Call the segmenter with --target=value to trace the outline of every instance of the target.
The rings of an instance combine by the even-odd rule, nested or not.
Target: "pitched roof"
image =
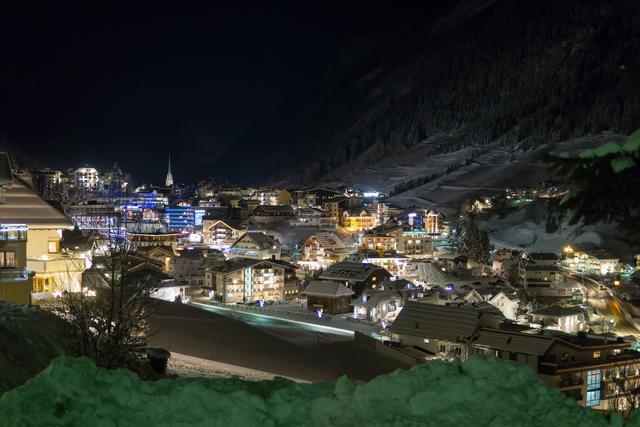
[[[341,283],[330,281],[311,281],[302,293],[303,295],[336,297],[343,296],[350,296],[354,294],[352,290],[348,288]]]
[[[279,243],[272,237],[267,235],[262,232],[247,232],[239,238],[231,247],[235,247],[237,243],[245,239],[249,239],[255,243],[260,249],[265,250],[274,248],[274,246],[279,247]]]
[[[237,257],[239,258],[234,258],[224,261],[224,265],[222,267],[219,271],[226,273],[231,273],[231,272],[265,263],[268,263],[276,267],[286,268],[278,263],[277,263],[272,260],[264,259],[259,259],[245,258]]]
[[[333,249],[344,248],[345,245],[340,237],[334,233],[330,232],[317,232],[307,238],[307,242],[315,238],[324,249]]]
[[[259,205],[254,209],[254,214],[285,214],[293,216],[295,213],[293,209],[290,205]]]
[[[372,264],[356,262],[343,261],[334,264],[328,267],[325,271],[320,274],[319,278],[325,280],[341,280],[364,281],[373,273],[378,270],[384,270],[384,268]]]
[[[6,191],[5,203],[0,205],[0,223],[10,223],[27,224],[28,227],[34,229],[73,229],[73,223],[65,214],[39,197],[21,177],[15,176],[12,185]]]
[[[229,219],[221,219],[209,217],[205,217],[204,216],[203,221],[211,222],[211,224],[207,224],[207,227],[210,228],[221,223],[222,224],[223,224],[227,227],[235,230],[239,230],[243,229],[239,221],[237,221]]]
[[[354,299],[350,305],[364,307],[376,307],[382,302],[401,298],[400,294],[394,290],[386,289],[384,291],[364,292],[363,296],[367,295],[366,302],[361,298]]]
[[[390,328],[393,333],[435,339],[441,339],[453,342],[463,340],[473,335],[480,323],[483,313],[478,310],[407,301],[403,308]]]
[[[559,259],[557,254],[550,252],[533,252],[528,254],[529,258],[535,261],[537,260],[542,261],[556,261]]]
[[[482,346],[490,347],[494,349],[541,356],[547,353],[547,352],[555,342],[555,338],[541,335],[524,334],[515,332],[511,332],[482,328],[478,333],[478,337],[473,343]]]
[[[535,315],[555,317],[561,317],[577,315],[585,312],[581,307],[565,307],[554,305],[548,307],[534,311],[530,314]]]

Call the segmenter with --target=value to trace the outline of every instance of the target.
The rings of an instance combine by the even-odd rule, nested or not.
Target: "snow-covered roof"
[[[0,223],[16,223],[25,224],[32,229],[73,229],[73,223],[65,214],[39,197],[25,181],[26,177],[15,176],[11,185],[7,187],[5,195],[5,203],[0,203]]]
[[[354,294],[352,290],[340,283],[331,281],[311,281],[302,293],[303,295],[336,297],[343,296],[350,296]]]

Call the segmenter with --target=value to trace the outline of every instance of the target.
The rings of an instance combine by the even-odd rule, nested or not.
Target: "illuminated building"
[[[216,298],[225,303],[242,302],[251,302],[259,300],[272,300],[279,301],[284,299],[284,267],[272,261],[243,258],[235,258],[225,262],[223,266],[216,268],[207,268],[205,278],[205,286],[215,291]]]
[[[268,224],[292,219],[295,217],[295,213],[292,207],[288,205],[278,205],[274,206],[264,205],[258,205],[253,211],[251,216],[254,221],[259,224]]]
[[[281,244],[272,237],[260,232],[246,232],[229,248],[223,251],[228,258],[239,257],[257,259],[280,259],[281,251]]]
[[[113,206],[104,204],[99,204],[86,202],[85,203],[67,206],[65,210],[73,222],[73,225],[81,229],[107,231],[108,232],[117,230],[119,226],[119,218]]]
[[[589,244],[577,244],[573,245],[568,245],[564,247],[563,252],[564,258],[562,263],[569,268],[575,271],[580,272],[596,274],[603,276],[609,273],[614,273],[619,271],[620,267],[619,259],[607,251]]]
[[[395,252],[413,257],[431,257],[433,254],[433,248],[431,242],[431,237],[426,231],[418,230],[414,230],[409,227],[404,227],[397,225],[390,224],[377,227],[370,230],[362,236],[362,248],[365,250],[373,250],[383,252]]]
[[[350,305],[352,296],[355,292],[341,283],[332,281],[313,281],[300,293],[307,297],[307,308],[312,311],[330,314],[338,314],[349,313],[351,309]]]
[[[291,201],[291,194],[286,190],[279,190],[259,189],[254,192],[252,198],[258,201],[260,205],[290,205]]]
[[[165,208],[165,220],[170,231],[187,231],[192,232],[195,228],[195,211],[193,207],[187,205],[181,206],[169,207]]]
[[[5,301],[18,304],[27,304],[31,301],[32,281],[33,274],[26,267],[26,257],[27,229],[26,224],[0,224],[0,301]]]
[[[93,191],[99,189],[99,175],[98,171],[94,168],[90,167],[83,167],[77,169],[73,171],[73,181],[76,188]]]
[[[345,246],[341,238],[334,233],[330,232],[318,232],[308,237],[301,249],[302,254],[297,263],[305,268],[313,270],[324,269],[338,262],[342,261],[349,255],[355,252],[355,248],[349,248]]]
[[[341,218],[341,225],[349,232],[360,232],[368,230],[376,226],[376,216],[367,212],[365,209],[359,209],[361,210],[349,211],[343,211]]]
[[[368,264],[360,262],[351,262],[343,261],[332,265],[325,270],[319,275],[319,279],[339,282],[353,290],[356,294],[360,294],[367,289],[376,289],[378,285],[391,276],[389,272],[382,268],[373,264]]]
[[[427,233],[435,235],[443,234],[447,234],[443,228],[443,223],[444,217],[442,213],[435,211],[430,210],[426,210],[423,216],[424,225],[424,229]]]
[[[159,246],[162,247],[170,247],[175,250],[179,233],[163,232],[146,233],[142,232],[130,232],[127,234],[131,251],[143,251],[151,247]]]
[[[21,176],[13,176],[9,167],[8,179],[9,183],[3,188],[4,197],[0,197],[0,223],[7,224],[25,224],[28,228],[26,246],[26,267],[35,273],[33,280],[33,299],[60,293],[64,291],[76,292],[81,290],[81,275],[86,266],[87,260],[79,255],[62,253],[60,242],[63,230],[73,229],[73,225],[70,219],[52,205],[41,199],[30,187]]]
[[[389,252],[379,253],[375,251],[371,251],[361,254],[357,254],[362,257],[362,263],[369,263],[383,268],[393,275],[405,275],[405,269],[409,261],[409,258],[400,254],[393,252]]]
[[[209,219],[205,218],[203,221],[203,233],[204,243],[213,248],[220,249],[226,249],[232,246],[235,241],[237,241],[244,232],[241,226],[233,221],[217,219]]]

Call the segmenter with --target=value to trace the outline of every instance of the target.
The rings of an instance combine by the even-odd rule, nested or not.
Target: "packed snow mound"
[[[13,304],[0,301],[0,394],[23,383],[40,372],[48,366],[52,359],[69,353],[59,321],[51,315],[35,307]]]
[[[0,400],[0,426],[225,426],[374,426],[417,426],[426,425],[449,426],[592,426],[623,425],[619,417],[606,418],[578,405],[558,391],[546,387],[528,367],[493,358],[472,358],[463,363],[435,362],[381,376],[367,383],[354,383],[344,377],[334,383],[299,384],[283,379],[255,382],[232,379],[166,379],[154,382],[141,381],[131,372],[124,370],[110,371],[95,367],[89,360],[64,357],[55,360],[45,371],[22,386],[5,394]]]

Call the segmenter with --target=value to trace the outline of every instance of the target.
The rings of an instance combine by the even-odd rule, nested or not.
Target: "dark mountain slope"
[[[411,25],[394,32],[362,38],[349,45],[345,52],[287,118],[276,134],[282,149],[267,150],[252,174],[277,181],[301,184],[313,182],[339,167],[355,161],[360,165],[372,164],[384,157],[405,151],[431,136],[457,133],[451,143],[440,147],[433,154],[457,150],[465,146],[490,144],[508,147],[527,148],[609,130],[626,135],[640,126],[640,3],[632,0],[611,1],[545,0],[526,2],[511,0],[461,1],[451,12],[433,24]]]

